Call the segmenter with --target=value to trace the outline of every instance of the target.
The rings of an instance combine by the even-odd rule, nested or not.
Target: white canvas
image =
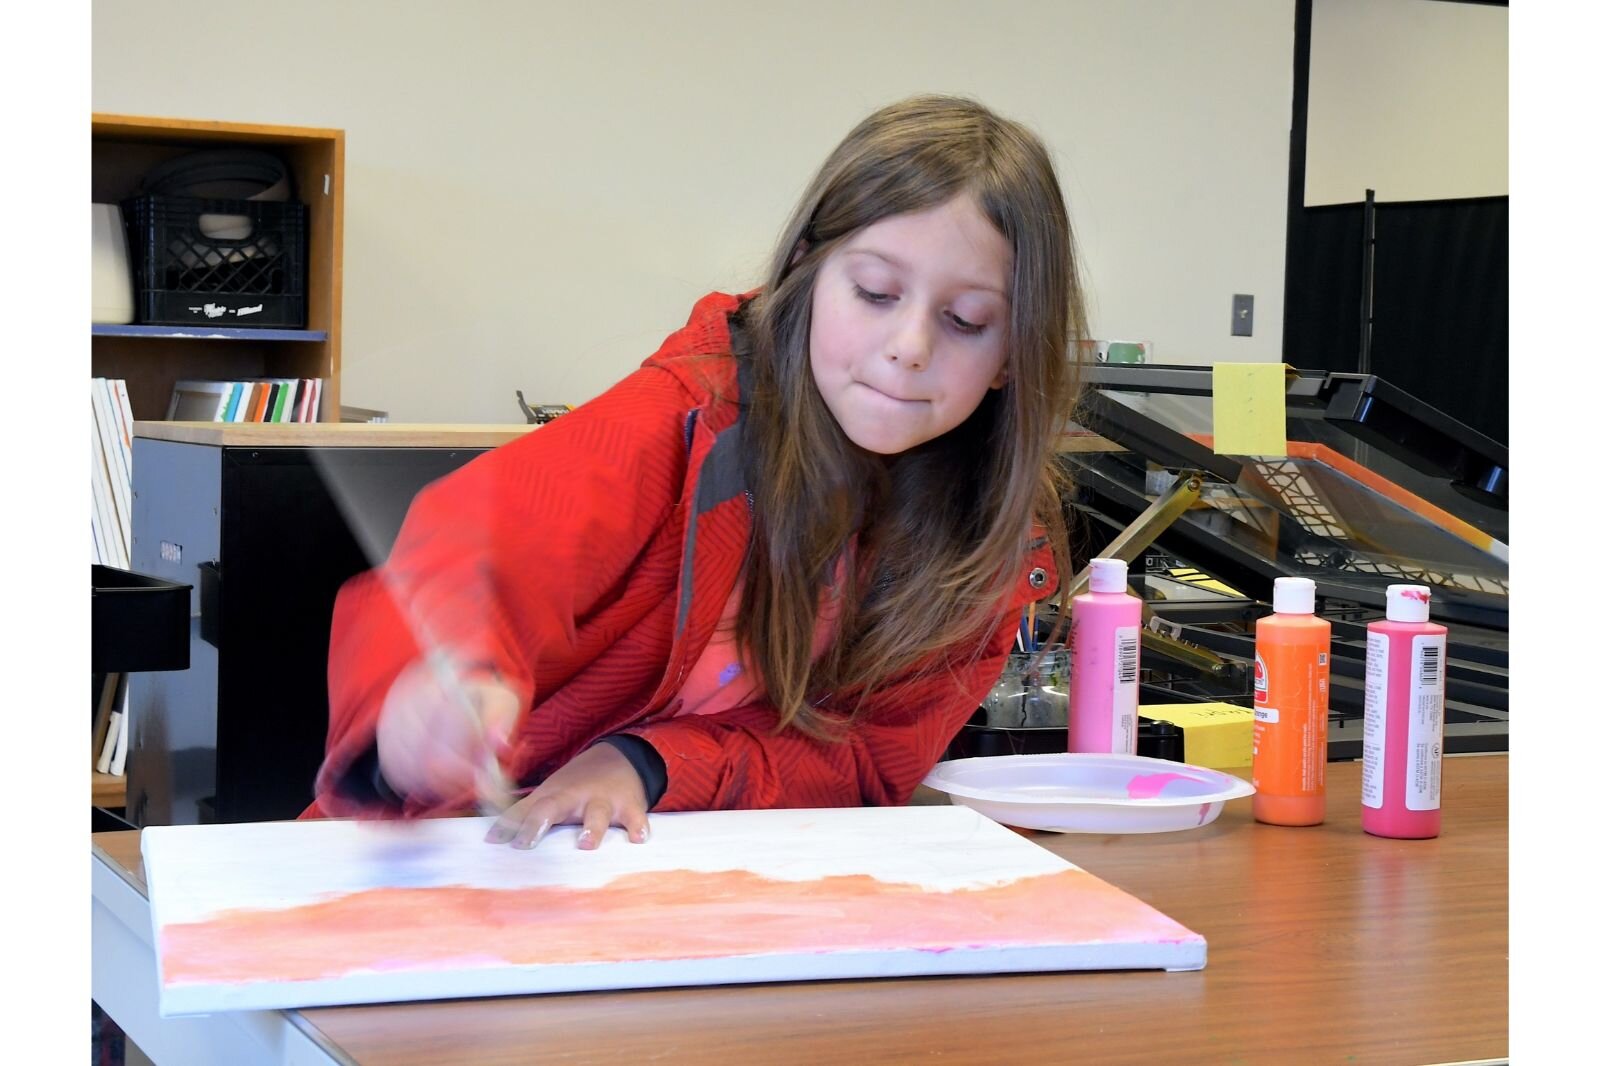
[[[966,807],[921,807],[654,814],[650,842],[631,845],[617,829],[594,852],[575,849],[575,827],[558,827],[529,852],[482,843],[489,818],[454,818],[405,823],[321,821],[146,828],[142,838],[160,976],[162,1015],[389,1001],[641,987],[938,974],[1099,969],[1199,969],[1205,965],[1205,940],[1154,909]]]

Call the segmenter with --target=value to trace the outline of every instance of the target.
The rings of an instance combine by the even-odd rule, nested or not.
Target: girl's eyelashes
[[[864,288],[859,284],[853,283],[854,290],[858,298],[874,306],[882,306],[894,301],[897,297],[891,294],[876,292]],[[985,324],[969,322],[952,312],[946,312],[947,316],[956,331],[967,336],[977,336],[983,333],[986,328]]]
[[[958,332],[972,336],[976,336],[982,333],[986,327],[984,324],[971,323],[964,320],[952,312],[949,317]]]

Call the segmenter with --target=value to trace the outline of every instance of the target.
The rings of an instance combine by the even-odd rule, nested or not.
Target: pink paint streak
[[[1137,799],[1158,797],[1169,783],[1180,780],[1202,784],[1204,783],[1188,775],[1167,772],[1141,775],[1130,780],[1127,786],[1127,793],[1130,798]]]

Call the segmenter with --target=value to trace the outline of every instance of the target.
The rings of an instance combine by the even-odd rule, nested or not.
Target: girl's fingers
[[[492,844],[510,843],[513,847],[528,848],[540,842],[554,825],[577,823],[576,847],[582,850],[598,849],[612,824],[623,828],[632,843],[644,843],[650,834],[642,787],[631,765],[609,747],[599,747],[580,754],[533,791],[500,814],[489,827],[483,839]]]
[[[523,821],[520,815],[520,805],[514,805],[498,816],[487,831],[484,839],[486,843],[497,844],[506,843],[514,838]]]
[[[486,832],[484,840],[492,844],[507,844],[522,849],[534,847],[546,834],[552,826],[564,820],[560,813],[548,799],[530,794],[509,807],[498,816]]]
[[[598,848],[612,822],[613,809],[610,803],[603,799],[593,799],[586,805],[582,823],[583,827],[578,836],[577,847],[584,850],[593,850]]]
[[[629,840],[633,843],[642,843],[649,839],[649,825],[644,810],[630,805],[619,810],[615,823],[626,831]]]
[[[544,837],[555,821],[545,805],[536,804],[530,807],[529,812],[520,825],[511,836],[510,846],[519,849],[529,849],[536,846]]]

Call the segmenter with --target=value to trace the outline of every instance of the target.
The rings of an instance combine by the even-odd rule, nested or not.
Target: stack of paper
[[[92,500],[93,562],[124,569],[129,568],[132,516],[131,432],[132,416],[125,381],[96,378],[92,380],[92,421],[93,429]]]

